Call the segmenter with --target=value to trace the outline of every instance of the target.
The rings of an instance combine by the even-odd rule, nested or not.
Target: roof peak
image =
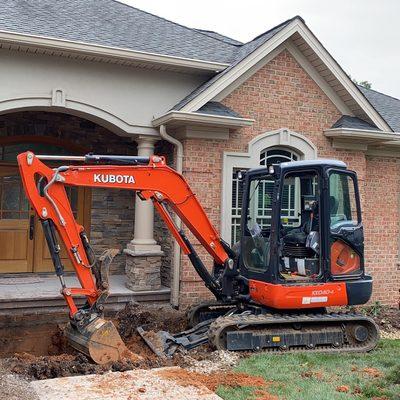
[[[247,44],[252,42],[258,39],[274,30],[279,28],[279,27],[283,26],[296,19],[298,19],[303,23],[305,24],[305,21],[301,16],[297,15],[284,21],[272,27],[271,28],[255,37],[251,40],[243,44]]]

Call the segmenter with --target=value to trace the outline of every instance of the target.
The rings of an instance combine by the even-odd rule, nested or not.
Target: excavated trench
[[[129,303],[124,309],[114,316],[113,320],[122,338],[130,351],[140,357],[132,357],[104,366],[96,365],[83,355],[77,352],[68,345],[63,334],[63,328],[67,322],[64,315],[32,316],[24,316],[20,318],[4,319],[0,321],[0,357],[9,371],[35,379],[43,379],[83,374],[100,373],[107,371],[124,371],[136,368],[150,368],[185,364],[184,357],[180,354],[169,360],[159,358],[147,347],[136,331],[137,326],[147,324],[152,331],[165,330],[172,332],[177,332],[186,329],[186,319],[184,314],[166,306],[143,306],[136,303]],[[198,351],[194,356],[202,359],[209,353],[209,349],[205,348]]]

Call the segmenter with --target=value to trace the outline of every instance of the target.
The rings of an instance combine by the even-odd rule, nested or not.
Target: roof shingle
[[[357,117],[347,116],[349,115],[343,115],[333,124],[332,128],[345,128],[356,129],[369,130],[373,130],[375,131],[380,129],[375,126]]]
[[[0,2],[0,30],[96,44],[172,56],[224,63],[229,63],[234,60],[237,50],[237,45],[234,40],[227,39],[223,40],[215,34],[208,33],[186,27],[114,0],[5,0]]]
[[[238,113],[221,103],[213,101],[210,101],[203,105],[200,109],[196,111],[197,113],[208,114],[216,115],[221,116],[233,117],[237,118],[241,118],[241,117]]]
[[[394,132],[400,132],[400,99],[395,98],[376,91],[371,89],[368,89],[362,86],[358,86],[361,91],[367,99],[376,110],[382,117],[391,128]]]

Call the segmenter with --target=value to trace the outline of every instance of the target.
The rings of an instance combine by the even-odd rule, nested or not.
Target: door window
[[[357,226],[360,220],[355,193],[355,184],[352,176],[338,172],[334,172],[330,174],[329,181],[329,191],[330,195],[329,199],[330,207],[330,226],[331,230],[336,231],[342,226]]]
[[[356,190],[356,185],[353,175],[337,171],[330,173],[329,180],[329,207],[331,243],[330,248],[330,256],[331,272],[332,276],[357,275],[361,273],[361,258],[359,254],[363,248],[363,229],[361,223],[361,218],[358,201],[358,194]]]
[[[19,175],[15,174],[9,174],[0,177],[0,219],[28,219],[29,209],[29,203],[25,196]]]
[[[231,245],[237,243],[240,239],[241,210],[242,206],[242,183],[237,177],[237,172],[245,168],[234,168],[233,172],[232,181],[231,236]],[[272,195],[273,185],[273,180],[260,182],[260,188],[257,192],[259,197],[258,217],[260,226],[266,227],[270,225],[271,213],[271,204],[270,199]],[[268,168],[270,165],[285,162],[298,160],[299,156],[294,152],[287,149],[272,147],[264,150],[260,152],[259,165]],[[294,191],[292,187],[287,187],[284,192],[285,214],[289,219],[296,214],[296,210],[294,202]]]

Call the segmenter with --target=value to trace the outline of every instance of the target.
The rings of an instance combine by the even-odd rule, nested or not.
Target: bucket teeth
[[[96,364],[105,364],[111,362],[119,361],[128,351],[113,323],[102,318],[97,318],[79,330],[70,324],[66,327],[66,336],[70,345],[79,351],[91,358]]]

